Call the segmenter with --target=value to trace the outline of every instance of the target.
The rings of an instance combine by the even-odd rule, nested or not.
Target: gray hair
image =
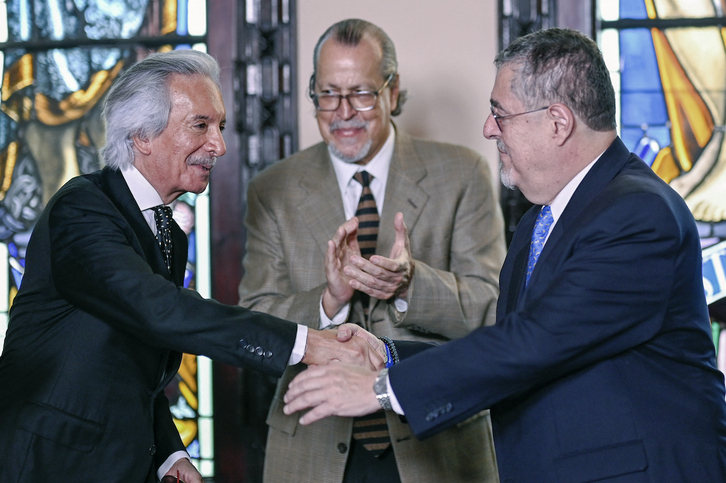
[[[316,44],[313,57],[313,73],[310,78],[309,91],[311,97],[314,93],[318,62],[321,48],[326,41],[331,38],[340,45],[351,46],[357,46],[366,35],[379,44],[382,50],[382,58],[380,68],[380,72],[383,79],[387,79],[389,76],[397,74],[397,58],[394,44],[388,35],[379,27],[367,21],[359,19],[347,19],[336,23],[325,31]],[[398,116],[402,111],[402,107],[408,98],[406,90],[400,90],[396,109],[391,112],[391,116]]]
[[[551,28],[538,31],[519,38],[496,56],[494,65],[499,69],[504,65],[509,66],[518,74],[512,82],[512,91],[525,105],[525,109],[536,109],[548,104],[560,102],[566,105],[592,129],[596,131],[607,131],[616,129],[616,113],[615,94],[607,67],[600,51],[595,42],[578,31],[570,29]]]
[[[154,139],[162,133],[167,125],[172,106],[171,94],[169,88],[170,77],[174,75],[194,76],[199,75],[209,77],[220,88],[220,69],[216,61],[209,55],[200,51],[184,49],[152,54],[132,66],[122,74],[110,89],[103,106],[102,117],[106,127],[106,143],[99,153],[106,165],[116,169],[128,167],[134,163],[133,139],[137,137],[146,140]]]

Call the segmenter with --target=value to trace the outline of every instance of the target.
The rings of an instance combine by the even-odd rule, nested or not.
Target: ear
[[[151,143],[148,139],[142,138],[138,136],[133,136],[133,141],[135,150],[141,154],[147,156],[151,153]]]
[[[553,129],[552,134],[553,138],[561,147],[570,137],[574,131],[575,117],[574,113],[566,105],[559,103],[555,103],[550,106],[548,110],[549,115],[553,123]]]
[[[391,112],[395,111],[398,105],[399,93],[400,93],[399,74],[396,74],[395,78],[392,80],[390,88],[391,96]]]

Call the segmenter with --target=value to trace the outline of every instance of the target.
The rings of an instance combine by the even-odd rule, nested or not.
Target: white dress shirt
[[[370,188],[376,202],[377,212],[381,214],[384,202],[388,174],[395,143],[395,128],[391,125],[388,137],[379,151],[366,165],[345,162],[336,156],[329,150],[330,156],[336,176],[343,203],[346,221],[355,215],[362,191],[362,185],[352,177],[360,171],[366,171],[374,177],[370,183]],[[347,320],[350,309],[350,303],[346,304],[332,319],[328,317],[323,309],[321,296],[320,307],[320,329],[335,325],[340,325]],[[394,303],[398,312],[405,313],[409,307],[406,299],[396,298]]]

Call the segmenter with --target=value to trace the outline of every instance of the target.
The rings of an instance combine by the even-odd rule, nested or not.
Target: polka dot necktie
[[[172,211],[169,206],[161,205],[153,207],[155,221],[157,228],[156,240],[164,257],[167,268],[171,274],[172,243],[171,230]]]
[[[549,230],[553,222],[553,218],[550,206],[545,205],[541,210],[536,220],[532,235],[527,268],[525,287],[529,280],[543,248]]]

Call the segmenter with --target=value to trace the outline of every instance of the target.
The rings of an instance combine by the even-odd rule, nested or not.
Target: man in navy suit
[[[381,373],[339,365],[308,369],[292,382],[286,397],[286,413],[314,407],[300,419],[303,425],[331,414],[353,416],[387,407],[405,415],[417,437],[425,438],[490,408],[501,482],[561,483],[600,482],[726,482],[726,409],[723,377],[717,368],[701,274],[701,251],[695,223],[684,201],[638,157],[630,153],[616,134],[614,91],[605,64],[595,43],[576,31],[550,28],[518,39],[496,57],[497,77],[491,96],[491,113],[484,126],[485,137],[495,140],[501,155],[501,180],[508,187],[516,186],[535,206],[521,219],[502,270],[496,325],[479,329],[466,337],[415,355]]]
[[[382,361],[360,338],[353,343],[338,344],[335,331],[317,331],[265,314],[202,299],[197,293],[181,287],[187,256],[187,239],[177,224],[162,214],[184,192],[201,193],[207,186],[211,169],[226,150],[222,134],[225,123],[225,111],[219,86],[219,65],[207,54],[189,50],[152,55],[128,69],[112,87],[104,104],[107,140],[103,153],[106,169],[70,180],[48,203],[33,232],[27,251],[25,277],[11,309],[8,331],[0,364],[0,480],[4,483],[59,481],[79,483],[102,481],[152,483],[165,475],[178,475],[188,483],[201,483],[201,477],[189,460],[172,418],[163,390],[178,369],[183,353],[203,354],[222,362],[281,376],[287,365],[302,361],[313,364],[348,358],[376,365]]]

